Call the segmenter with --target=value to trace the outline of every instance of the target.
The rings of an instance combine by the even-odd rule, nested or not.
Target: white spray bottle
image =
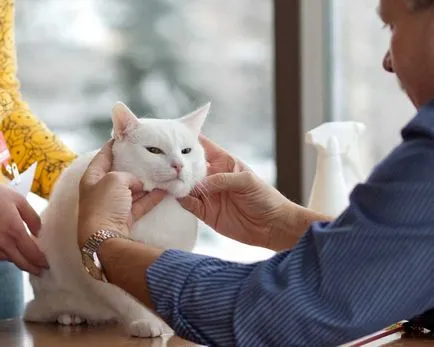
[[[349,194],[356,184],[364,179],[360,165],[359,138],[365,131],[365,125],[361,123],[352,121],[344,122],[331,122],[325,123],[306,133],[305,142],[311,144],[317,149],[317,158],[316,171],[308,205],[309,208],[332,217],[337,217],[349,204]]]

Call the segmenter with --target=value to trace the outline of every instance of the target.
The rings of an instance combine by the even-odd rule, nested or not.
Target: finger
[[[202,220],[205,218],[205,207],[203,202],[199,199],[195,197],[191,196],[186,196],[186,197],[179,199],[178,200],[178,201],[184,209],[190,212],[196,216],[198,218]]]
[[[29,229],[33,235],[37,236],[41,227],[41,221],[39,216],[37,213],[31,206],[27,201],[27,200],[23,198],[18,201],[17,200],[16,206],[21,217],[21,218],[26,224]]]
[[[218,166],[208,165],[207,168],[207,176],[209,176],[214,175],[219,173],[224,172],[221,167],[217,165]]]
[[[239,173],[221,173],[213,175],[207,177],[201,182],[202,190],[208,194],[214,194],[229,190],[240,191],[247,189],[252,182],[252,174],[249,172],[243,172]]]
[[[144,192],[143,187],[143,182],[139,179],[136,176],[132,175],[134,177],[131,177],[128,183],[128,186],[131,191],[133,197],[133,201],[140,199],[142,195],[143,196],[146,195],[146,192]]]
[[[81,180],[81,184],[85,186],[92,186],[98,182],[110,171],[112,163],[112,150],[113,140],[109,140],[95,156],[90,163]]]
[[[207,169],[207,176],[211,176],[216,174],[225,173],[229,173],[233,171],[231,167],[225,163],[225,164],[222,165],[221,163],[217,162],[212,165],[210,165]]]
[[[132,214],[135,221],[147,213],[153,208],[161,202],[166,196],[167,192],[159,190],[155,190],[145,195],[145,196],[133,203],[132,208]]]
[[[240,182],[236,179],[235,174],[218,172],[219,173],[212,174],[201,181],[197,186],[201,188],[194,189],[190,192],[189,196],[196,198],[201,199],[206,195],[217,194],[230,189],[237,188]],[[233,180],[236,180],[236,184],[234,184]]]
[[[132,196],[133,203],[138,200],[145,196],[147,193],[142,190],[143,191],[133,193]]]
[[[121,185],[126,187],[130,190],[133,197],[143,192],[143,183],[134,175],[130,173],[126,172],[109,172],[104,179],[108,181],[112,181],[111,185],[112,184]]]
[[[25,258],[15,246],[10,245],[5,251],[8,257],[9,261],[13,262],[14,264],[22,270],[30,273],[37,276],[41,274],[41,269],[29,263]]]
[[[208,161],[212,162],[216,157],[221,155],[224,154],[229,156],[229,153],[203,135],[201,133],[199,136],[199,140],[201,144],[204,148],[206,152]]]
[[[2,251],[0,251],[0,261],[8,260],[8,256]]]
[[[206,153],[207,161],[206,165],[207,167],[207,175],[209,176],[214,174],[227,172],[231,172],[252,171],[248,166],[221,147],[211,141],[201,134],[199,136],[199,140],[204,148]]]
[[[26,230],[16,231],[16,236],[15,240],[16,240],[17,247],[21,254],[25,255],[26,260],[30,263],[38,267],[43,267],[48,268],[48,264],[44,254],[39,248],[36,243],[25,231]]]

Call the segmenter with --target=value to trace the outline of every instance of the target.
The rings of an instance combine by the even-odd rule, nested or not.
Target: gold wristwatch
[[[99,230],[93,234],[88,238],[86,242],[81,249],[82,262],[87,272],[93,277],[98,280],[102,281],[107,282],[107,278],[105,276],[103,272],[102,267],[97,255],[97,251],[101,244],[103,242],[108,239],[114,238],[131,239],[118,232],[107,230]]]

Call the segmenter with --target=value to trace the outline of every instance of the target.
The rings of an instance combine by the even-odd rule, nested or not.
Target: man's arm
[[[277,252],[290,249],[296,244],[305,233],[311,224],[318,221],[332,221],[333,218],[322,213],[317,212],[296,204],[288,200],[288,206],[286,210],[288,212],[286,216],[282,216],[279,221],[276,220],[275,227],[270,232],[269,244],[263,246]]]
[[[148,307],[155,310],[155,308],[151,299],[146,278],[143,274],[162,254],[162,250],[147,246],[143,244],[123,239],[109,239],[102,243],[98,251],[98,256],[104,268],[104,272],[109,282],[120,287],[135,297],[142,302]],[[287,225],[283,222],[281,227],[277,228],[270,241],[270,245],[274,250],[279,251],[285,249],[287,242],[295,243],[291,237],[288,238],[288,234],[293,235],[295,226],[300,232],[300,238],[311,222],[319,220],[327,220],[329,217],[304,208],[300,206],[295,221],[288,221]]]
[[[434,242],[427,229],[421,234],[410,237],[407,232],[382,231],[377,229],[367,230],[345,226],[316,225],[311,228],[294,250],[278,254],[269,260],[254,264],[242,265],[211,258],[199,258],[194,255],[172,250],[165,253],[148,270],[148,285],[157,311],[172,327],[178,335],[201,344],[217,346],[336,346],[356,339],[384,328],[396,322],[419,314],[434,306],[432,271],[434,264],[432,253]]]
[[[378,168],[365,184],[358,185],[351,195],[350,207],[333,223],[314,223],[292,251],[278,254],[269,260],[249,265],[238,264],[172,250],[163,253],[138,246],[134,253],[123,252],[115,244],[128,241],[108,241],[101,251],[102,262],[110,280],[148,304],[153,303],[156,310],[174,329],[178,335],[203,344],[212,345],[247,345],[334,346],[358,338],[400,320],[410,318],[434,307],[433,257],[434,193],[433,171],[434,167],[434,140],[416,140],[409,144],[405,144]],[[147,254],[139,261],[131,263],[131,259],[143,251]],[[111,252],[120,253],[111,259]],[[144,277],[143,270],[147,271],[147,282]]]
[[[358,185],[351,195],[349,208],[334,222],[313,223],[292,251],[283,252],[266,261],[245,265],[192,255],[177,251],[166,251],[148,270],[148,284],[157,312],[166,319],[179,335],[202,344],[221,346],[234,345],[251,346],[335,346],[361,337],[401,320],[410,318],[434,307],[433,253],[434,245],[434,178],[434,141],[418,140],[403,145],[375,170],[366,183]]]
[[[154,308],[150,298],[147,282],[144,273],[149,266],[162,254],[161,250],[149,247],[140,243],[128,240],[116,238],[117,239],[108,239],[101,244],[98,250],[98,257],[102,264],[106,276],[109,282],[116,285],[135,297],[142,302],[148,307],[152,309]]]

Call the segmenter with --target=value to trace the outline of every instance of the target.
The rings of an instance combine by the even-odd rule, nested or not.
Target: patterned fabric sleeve
[[[0,131],[4,133],[8,147],[11,153],[12,161],[16,163],[20,172],[24,171],[34,163],[38,162],[35,178],[32,188],[33,192],[44,198],[48,198],[55,182],[63,170],[76,158],[76,154],[67,148],[56,135],[51,132],[32,112],[20,93],[20,85],[16,75],[17,71],[16,60],[16,52],[14,36],[14,10],[15,0],[0,0]]]

